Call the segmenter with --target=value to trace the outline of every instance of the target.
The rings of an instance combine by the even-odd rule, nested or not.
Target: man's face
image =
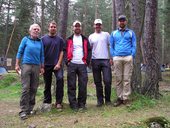
[[[55,35],[57,31],[57,27],[56,24],[50,24],[48,29],[50,34],[53,35]]]
[[[77,34],[81,34],[81,25],[78,23],[77,22],[73,28],[74,33]]]
[[[102,26],[102,24],[98,23],[94,25],[95,31],[97,32],[101,32]]]
[[[125,28],[126,27],[127,21],[123,19],[121,20],[120,21],[119,19],[118,24],[120,28]]]

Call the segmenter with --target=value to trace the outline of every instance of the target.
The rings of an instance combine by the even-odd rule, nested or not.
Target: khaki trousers
[[[130,82],[131,84],[131,79],[133,67],[133,57],[131,56],[115,56],[117,57],[113,57],[114,67],[114,72],[116,83],[116,89],[117,97],[121,99],[121,100],[125,100],[129,98],[129,96],[131,93],[131,87]]]

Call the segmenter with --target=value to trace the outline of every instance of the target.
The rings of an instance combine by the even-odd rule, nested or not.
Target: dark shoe
[[[78,112],[79,108],[78,110],[78,107],[71,107],[71,108],[74,112]]]
[[[99,103],[101,102],[97,103],[96,107],[101,107],[105,104],[103,103]]]
[[[106,100],[105,105],[109,106],[107,105],[111,105],[111,101],[107,101]]]
[[[84,106],[80,106],[82,107],[79,107],[79,112],[83,112],[87,110],[88,109]]]
[[[123,99],[122,101],[119,97],[113,104],[114,107],[117,107],[121,105],[122,103],[123,105]]]
[[[37,111],[33,110],[26,113],[28,115],[35,115],[37,113],[35,112]]]
[[[20,112],[19,115],[20,119],[23,120],[27,119],[28,117],[26,113],[24,112]]]
[[[70,105],[71,109],[75,112],[78,112],[78,107],[75,103],[75,105]]]
[[[128,99],[124,100],[123,99],[123,104],[127,106],[130,106],[130,100]]]

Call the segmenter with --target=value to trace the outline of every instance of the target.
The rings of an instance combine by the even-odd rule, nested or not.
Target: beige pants
[[[131,56],[126,56],[122,57],[116,56],[117,57],[113,57],[114,67],[114,72],[116,83],[116,89],[117,97],[123,100],[124,100],[128,99],[130,94],[131,94],[131,87],[130,82],[131,84],[131,79],[133,67],[133,57]]]

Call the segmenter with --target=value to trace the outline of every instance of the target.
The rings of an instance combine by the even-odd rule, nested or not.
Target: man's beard
[[[121,23],[120,28],[124,29],[126,25],[122,24]]]
[[[56,31],[51,31],[53,32],[50,32],[51,37],[52,36],[56,35]]]
[[[75,34],[80,34],[81,32],[81,30],[75,30]]]

